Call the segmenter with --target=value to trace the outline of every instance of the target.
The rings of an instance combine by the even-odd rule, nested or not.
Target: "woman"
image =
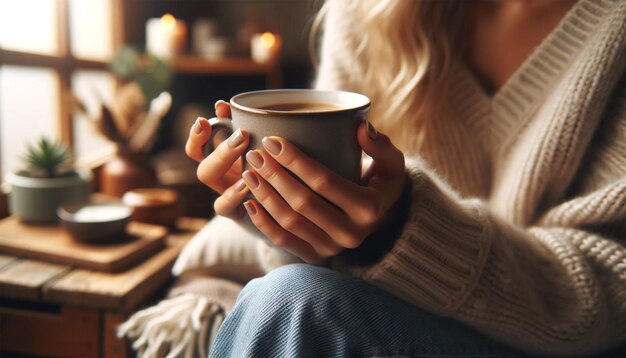
[[[248,190],[257,198],[243,203],[254,224],[280,249],[289,251],[306,262],[330,266],[297,264],[284,266],[248,284],[218,334],[212,354],[219,357],[248,355],[373,356],[433,354],[501,354],[519,351],[544,354],[587,354],[607,350],[626,341],[626,84],[626,3],[622,1],[367,1],[334,1],[325,4],[324,36],[316,88],[358,91],[372,98],[371,126],[360,126],[357,141],[374,162],[365,175],[363,186],[347,183],[304,156],[283,138],[266,138],[264,151],[247,153],[246,131],[236,133],[203,160],[200,148],[210,134],[209,124],[201,118],[190,132],[187,154],[201,161],[197,172],[200,180],[223,195],[215,203],[218,214],[234,216]],[[254,169],[241,175],[238,158],[243,154]],[[226,102],[215,105],[219,116],[230,115]],[[290,183],[287,169],[300,178],[306,185]]]

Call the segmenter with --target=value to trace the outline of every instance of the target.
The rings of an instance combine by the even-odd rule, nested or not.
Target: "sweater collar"
[[[528,57],[499,90],[489,97],[473,74],[460,60],[453,65],[452,75],[455,79],[451,93],[453,103],[462,120],[476,136],[487,142],[492,138],[501,138],[510,136],[523,126],[525,121],[537,108],[550,90],[571,64],[604,16],[610,11],[613,1],[609,0],[579,0],[568,12],[557,26]]]

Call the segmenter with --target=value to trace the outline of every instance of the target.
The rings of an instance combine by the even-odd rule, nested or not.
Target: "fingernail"
[[[228,143],[229,147],[234,148],[238,146],[243,143],[244,139],[241,129],[237,129],[230,137],[228,140]]]
[[[202,118],[203,117],[198,117],[195,122],[193,126],[193,130],[195,134],[199,134],[201,133],[203,129],[201,124],[200,121]]]
[[[236,192],[240,192],[244,190],[246,188],[246,184],[244,180],[243,179],[239,179],[235,184],[234,189]]]
[[[254,168],[258,169],[262,167],[264,162],[264,160],[260,154],[257,151],[253,150],[254,151],[250,151],[246,154],[246,158],[247,162],[251,164]]]
[[[214,106],[216,110],[218,106],[219,105],[223,103],[227,103],[223,100],[218,100],[215,104]]]
[[[279,155],[282,149],[282,146],[280,142],[270,137],[265,137],[262,139],[262,143],[264,147],[270,154],[275,155]]]
[[[244,206],[249,215],[252,216],[256,215],[257,212],[256,209],[253,204],[252,205],[249,201],[245,201],[247,202],[244,202]]]
[[[242,176],[246,183],[250,188],[256,188],[261,184],[255,174],[248,170],[248,171],[243,172]]]
[[[367,128],[368,134],[372,140],[376,140],[378,136],[378,132],[370,122],[369,120],[365,123],[367,123]]]

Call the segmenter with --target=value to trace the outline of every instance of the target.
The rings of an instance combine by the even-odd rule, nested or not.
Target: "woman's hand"
[[[351,182],[308,157],[286,140],[278,137],[267,137],[263,139],[264,150],[254,150],[247,153],[246,160],[255,169],[243,172],[243,178],[257,200],[248,200],[244,205],[255,226],[276,245],[300,257],[308,263],[320,263],[348,248],[355,248],[361,245],[366,237],[382,225],[391,209],[401,196],[405,183],[404,158],[402,153],[394,147],[387,136],[377,133],[372,127],[363,122],[357,132],[358,141],[365,153],[372,157],[373,161],[363,176],[364,187]],[[297,180],[293,175],[301,179],[304,184]]]
[[[235,219],[240,218],[243,214],[241,204],[249,190],[241,178],[242,166],[241,157],[249,145],[248,135],[245,131],[237,130],[227,139],[221,142],[205,159],[202,148],[211,135],[211,127],[207,119],[199,117],[191,128],[186,145],[186,152],[189,157],[200,162],[197,171],[197,175],[200,181],[222,195],[214,202],[214,209],[217,214]],[[225,102],[221,100],[215,103],[216,117],[228,118],[231,116],[230,106]]]

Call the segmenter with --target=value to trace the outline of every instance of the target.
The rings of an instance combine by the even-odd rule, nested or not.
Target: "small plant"
[[[70,170],[72,157],[70,150],[67,146],[60,142],[54,142],[44,137],[39,140],[35,146],[31,145],[27,145],[27,153],[24,159],[28,166],[26,173],[33,177],[40,177],[51,178],[72,175],[76,174]]]
[[[172,73],[169,65],[155,56],[149,53],[142,53],[131,47],[123,47],[116,55],[110,65],[110,69],[114,75],[123,80],[138,83],[147,101],[150,101],[158,96],[162,92],[166,90],[171,82],[172,78]]]
[[[9,208],[11,213],[24,222],[39,224],[51,224],[57,222],[57,208],[66,203],[78,203],[87,201],[90,193],[90,182],[93,174],[88,170],[81,170],[73,166],[71,153],[67,146],[59,142],[45,138],[41,138],[36,142],[27,145],[25,154],[22,159],[27,168],[7,175],[7,181],[11,186],[9,198]]]

